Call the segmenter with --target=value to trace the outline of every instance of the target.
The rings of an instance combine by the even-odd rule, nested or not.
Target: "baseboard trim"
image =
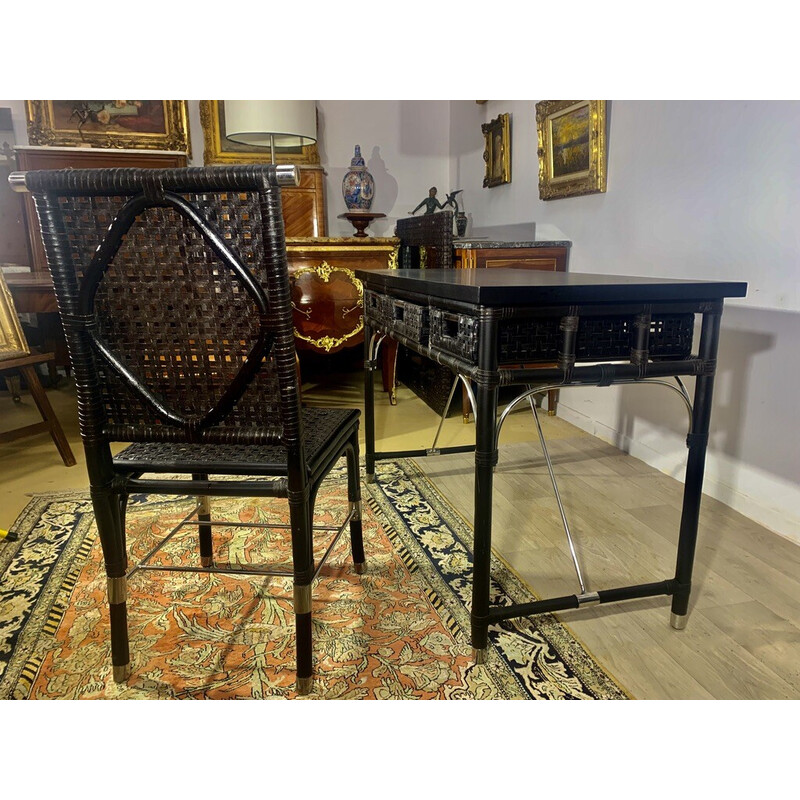
[[[707,457],[703,490],[705,494],[719,501],[752,520],[787,539],[800,545],[800,486],[791,482],[726,456],[709,450]],[[610,444],[683,483],[686,460],[686,444],[672,431],[660,432],[658,439],[663,449],[656,450],[643,442],[592,419],[562,403],[558,405],[558,414],[564,420]]]

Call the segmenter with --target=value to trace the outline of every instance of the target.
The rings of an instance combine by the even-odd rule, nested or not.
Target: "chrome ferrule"
[[[679,615],[672,612],[670,618],[670,624],[673,629],[678,630],[682,630],[686,628],[688,620],[688,615]]]
[[[127,602],[127,581],[126,577],[107,578],[107,591],[109,604],[114,605],[122,604]]]
[[[312,609],[311,598],[312,594],[310,585],[300,586],[295,585],[293,591],[293,601],[295,614],[301,614],[310,613]]]
[[[26,173],[23,171],[17,171],[10,173],[8,178],[8,182],[14,192],[25,193],[29,191],[26,182]]]

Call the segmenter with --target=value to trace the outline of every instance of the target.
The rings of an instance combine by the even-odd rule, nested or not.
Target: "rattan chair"
[[[324,558],[315,566],[312,538],[313,507],[320,484],[339,459],[346,456],[349,512],[337,535],[349,528],[355,571],[363,568],[358,440],[359,410],[302,407],[297,374],[290,293],[279,184],[297,185],[296,167],[248,166],[171,169],[109,169],[37,171],[12,175],[11,184],[33,193],[77,385],[81,434],[85,449],[93,504],[108,576],[113,673],[116,681],[125,681],[130,673],[126,599],[128,576],[143,564],[129,570],[125,534],[125,503],[132,492],[198,495],[200,571],[275,574],[274,570],[215,564],[208,496],[288,497],[291,533],[298,693],[308,693],[312,684],[311,586]],[[111,442],[132,443],[112,457]]]

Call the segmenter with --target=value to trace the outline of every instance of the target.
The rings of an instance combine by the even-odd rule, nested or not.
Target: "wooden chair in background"
[[[4,279],[0,273],[0,373],[5,379],[14,402],[21,402],[19,375],[23,378],[42,417],[41,421],[8,431],[0,432],[0,444],[45,432],[51,435],[65,466],[74,466],[76,460],[59,421],[48,399],[35,367],[39,364],[53,362],[54,354],[31,352],[19,323],[11,296]]]

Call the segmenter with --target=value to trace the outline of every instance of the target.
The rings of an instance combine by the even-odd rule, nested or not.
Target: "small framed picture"
[[[510,114],[501,114],[495,119],[488,123],[482,125],[485,142],[484,158],[486,171],[483,183],[483,187],[493,187],[511,182],[511,149]]]
[[[539,166],[539,197],[544,200],[606,192],[606,101],[578,101],[543,101],[536,104]]]

